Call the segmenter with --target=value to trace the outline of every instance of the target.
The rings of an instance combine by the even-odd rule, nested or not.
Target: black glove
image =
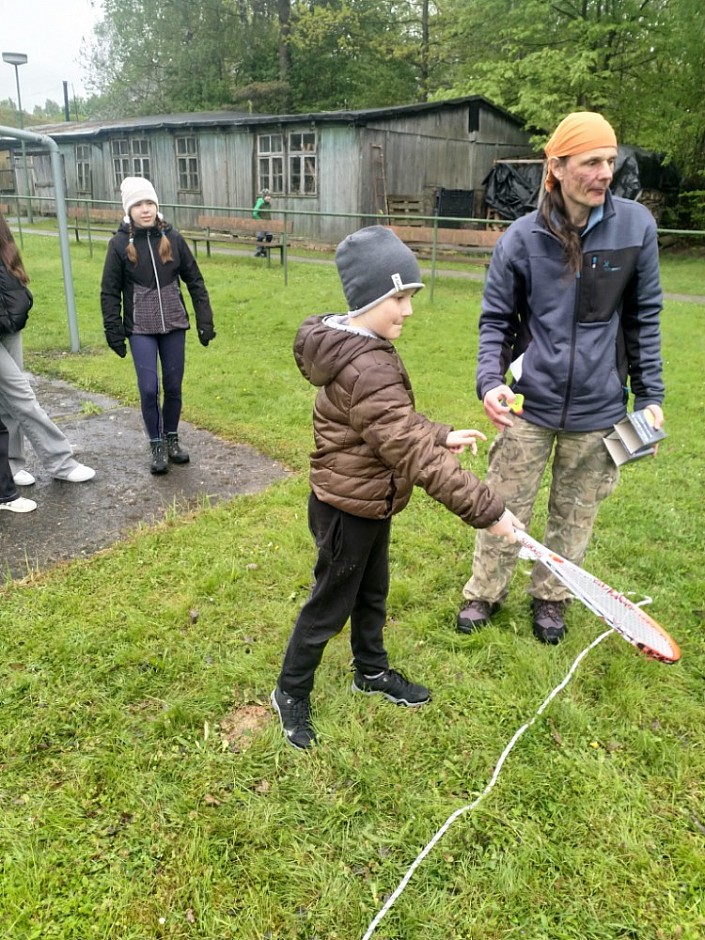
[[[126,344],[124,341],[122,344],[116,345],[111,346],[112,350],[121,358],[125,358],[127,354],[127,349]]]
[[[216,333],[212,326],[207,326],[198,330],[198,335],[200,343],[205,347],[207,347],[210,341],[216,337]]]

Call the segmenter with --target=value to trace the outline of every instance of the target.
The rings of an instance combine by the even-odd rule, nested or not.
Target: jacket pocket
[[[578,320],[581,324],[600,323],[609,321],[614,312],[621,309],[623,297],[627,286],[635,270],[636,256],[633,247],[617,251],[607,250],[588,251],[583,256],[583,265],[579,282],[579,301]]]
[[[341,554],[343,542],[343,517],[342,512],[336,512],[325,532],[316,537],[315,532],[314,534],[320,554],[326,557],[333,562],[337,561]]]

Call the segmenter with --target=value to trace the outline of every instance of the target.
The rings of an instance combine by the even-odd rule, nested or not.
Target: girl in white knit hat
[[[191,459],[179,442],[178,429],[182,405],[182,384],[185,362],[185,339],[190,323],[180,290],[180,280],[186,284],[194,306],[198,337],[204,348],[215,336],[211,305],[201,272],[184,238],[161,215],[156,191],[148,179],[128,176],[120,183],[125,219],[108,245],[101,287],[101,303],[106,339],[112,350],[123,359],[126,355],[128,341],[136,371],[143,418],[151,450],[150,470],[154,474],[167,473],[169,463],[184,464]]]

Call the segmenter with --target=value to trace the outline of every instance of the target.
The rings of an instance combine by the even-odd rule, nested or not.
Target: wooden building
[[[530,153],[529,137],[519,120],[482,97],[474,96],[444,101],[374,109],[287,115],[261,115],[230,112],[213,112],[56,124],[32,128],[56,140],[64,160],[67,197],[119,204],[119,183],[127,175],[140,175],[151,179],[169,216],[182,228],[194,226],[200,212],[228,208],[247,210],[264,186],[272,192],[272,209],[303,213],[293,216],[294,233],[333,243],[353,228],[373,221],[369,216],[398,212],[433,215],[440,191],[470,194],[471,216],[482,212],[481,185],[496,159]],[[49,155],[30,146],[34,193],[46,199],[39,211],[51,211],[52,182]],[[0,140],[0,148],[19,148],[18,141]]]

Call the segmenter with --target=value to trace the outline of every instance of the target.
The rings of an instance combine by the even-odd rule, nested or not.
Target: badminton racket
[[[523,531],[515,529],[516,538],[521,545],[520,557],[529,558],[541,563],[565,585],[577,599],[607,624],[646,655],[665,663],[675,663],[682,657],[679,647],[663,628],[636,604],[620,593],[580,567],[547,548]]]

